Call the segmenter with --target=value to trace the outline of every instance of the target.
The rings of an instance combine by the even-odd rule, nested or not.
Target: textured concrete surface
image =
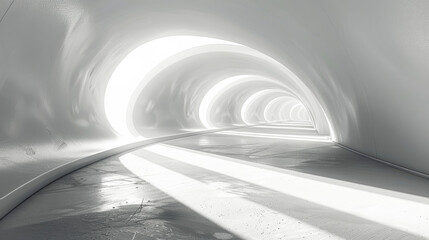
[[[422,178],[408,174],[357,155],[328,142],[322,142],[238,136],[219,133],[188,137],[150,146],[122,155],[109,158],[74,172],[49,185],[20,205],[0,223],[0,235],[6,239],[238,239],[422,239],[429,236],[429,231],[417,227],[428,222],[428,194],[429,182]],[[311,195],[320,188],[324,188],[324,184],[334,188],[335,198],[346,198],[344,209],[331,208],[329,202],[323,202],[323,194]],[[418,212],[419,216],[408,214],[416,211],[415,206],[424,206]],[[295,191],[288,181],[299,181]],[[308,180],[311,192],[299,192],[306,188]],[[407,213],[403,212],[402,201],[407,203]],[[348,198],[347,191],[358,195]],[[378,209],[389,210],[381,215]],[[402,223],[402,221],[410,222],[411,226]],[[313,198],[304,198],[309,194]]]
[[[95,153],[107,141],[118,147],[118,137],[105,117],[104,100],[106,86],[115,68],[127,54],[148,41],[168,36],[186,35],[212,37],[245,45],[271,57],[294,72],[315,96],[325,110],[340,143],[359,151],[428,174],[429,110],[423,105],[428,102],[428,35],[429,3],[423,0],[411,1],[318,1],[272,1],[268,4],[259,0],[217,1],[172,0],[168,2],[132,0],[120,1],[115,0],[93,1],[6,0],[0,2],[0,109],[1,177],[9,170],[15,174],[4,180],[10,182],[4,192],[12,190],[39,174],[32,170],[41,166],[51,169],[59,164],[52,164],[50,156],[61,162]],[[243,74],[255,74],[287,81],[278,72],[276,68],[254,58],[228,51],[194,55],[163,69],[140,95],[135,119],[130,119],[138,129],[155,128],[154,135],[179,131],[183,128],[198,127],[198,115],[195,110],[199,102],[197,97],[220,79]],[[223,114],[215,114],[225,125],[236,119],[235,96],[245,96],[246,87],[241,87],[242,92],[233,91],[226,94],[217,109]],[[251,91],[275,86],[252,85]],[[151,114],[139,114],[143,109]],[[143,97],[151,95],[150,102]]]

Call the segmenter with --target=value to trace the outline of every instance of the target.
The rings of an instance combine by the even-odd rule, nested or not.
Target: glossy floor
[[[0,239],[209,239],[419,239],[429,238],[429,181],[362,157],[341,148],[303,126],[299,128],[291,129],[280,126],[259,126],[254,128],[199,135],[148,146],[129,153],[108,158],[72,173],[49,185],[23,203],[0,222]]]

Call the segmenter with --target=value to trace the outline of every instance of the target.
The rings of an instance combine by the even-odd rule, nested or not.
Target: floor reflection
[[[362,157],[343,149],[328,141],[308,141],[303,139],[311,135],[309,129],[301,129],[307,133],[300,141],[265,137],[239,136],[239,132],[257,134],[265,127],[258,125],[257,130],[241,129],[232,135],[227,132],[223,134],[213,133],[191,136],[153,145],[116,157],[109,158],[65,176],[41,190],[19,206],[0,223],[0,237],[7,239],[238,239],[370,239],[424,239],[429,237],[429,218],[428,181]],[[277,131],[280,126],[270,126],[271,133],[287,135],[293,133],[286,128]]]
[[[399,170],[367,158],[361,156],[339,147],[333,143],[329,142],[297,141],[272,138],[261,138],[228,136],[227,134],[207,134],[167,142],[171,145],[232,158],[268,165],[279,168],[293,170],[299,172],[365,185],[397,192],[406,193],[427,198],[429,197],[429,190],[428,180]]]
[[[4,218],[0,224],[0,239],[12,240],[17,239],[63,239],[67,240],[84,239],[147,239],[151,240],[160,239],[240,239],[226,230],[208,220],[150,184],[134,175],[120,163],[117,157],[112,157],[89,166],[72,173],[60,179],[46,187],[20,205],[11,213]]]

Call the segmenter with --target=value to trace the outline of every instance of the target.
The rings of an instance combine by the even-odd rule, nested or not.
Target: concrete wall
[[[0,2],[0,67],[0,167],[1,197],[6,195],[26,182],[57,166],[122,144],[123,140],[113,131],[104,112],[104,95],[107,83],[114,69],[128,53],[145,42],[165,36],[182,35],[206,36],[242,44],[268,55],[294,72],[318,100],[332,124],[338,142],[363,153],[424,173],[429,173],[429,109],[426,105],[429,101],[429,1],[369,1],[309,1],[240,1],[209,1],[173,0],[169,1],[111,0],[78,1],[16,0]],[[262,73],[264,64],[241,59],[233,69],[224,69],[215,76],[226,76],[230,73]],[[183,118],[174,126],[192,128],[199,120],[188,116],[186,108],[170,118],[162,112],[174,106],[157,106],[167,127],[173,118]],[[192,69],[192,59],[179,63],[187,66],[187,71],[179,73],[186,79],[212,72],[208,66],[203,73]],[[138,112],[133,117],[135,124],[140,130],[145,128],[142,114]],[[216,66],[223,67],[215,56],[201,55],[198,61],[216,62]],[[158,128],[149,137],[169,134],[171,129]],[[171,95],[179,107],[185,106],[179,98],[190,94]],[[230,113],[225,123],[233,122],[235,109],[229,109]],[[179,89],[187,81],[178,80],[171,89]],[[171,66],[164,76],[179,70]],[[250,64],[243,71],[246,61]],[[233,55],[223,59],[233,59]]]

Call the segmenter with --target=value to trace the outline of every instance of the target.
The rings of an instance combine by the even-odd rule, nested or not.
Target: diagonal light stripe
[[[259,125],[257,126],[253,126],[256,128],[260,128],[277,129],[282,129],[299,130],[312,131],[316,131],[315,128],[311,127],[296,127],[292,125],[290,126],[277,126],[263,125]]]
[[[272,134],[254,133],[250,132],[230,131],[224,131],[220,132],[215,133],[217,134],[229,135],[238,136],[252,137],[261,138],[279,139],[290,140],[305,141],[322,142],[332,142],[332,141],[329,136],[321,135],[312,135],[314,136],[308,135],[303,135],[281,134]]]
[[[349,186],[342,186],[322,181],[315,180],[305,177],[305,174],[298,175],[292,171],[282,169],[282,173],[275,171],[267,170],[265,165],[256,164],[248,165],[248,162],[224,157],[171,146],[159,145],[154,145],[145,149],[148,151],[186,163],[226,175],[270,189],[300,198],[321,205],[344,212],[407,232],[424,237],[429,238],[429,200],[422,197],[403,195],[410,198],[418,198],[419,202],[402,199],[364,190],[372,188],[357,184],[347,183]],[[390,192],[387,190],[376,189],[380,192]]]
[[[314,239],[338,239],[340,238],[330,233],[299,221],[293,218],[253,202],[242,198],[238,195],[229,193],[216,189],[209,185],[200,182],[160,166],[145,159],[132,154],[127,154],[120,157],[121,163],[131,171],[142,179],[146,181],[208,219],[238,236],[245,239],[271,240],[274,239],[296,239],[304,237],[310,237]],[[286,228],[293,231],[285,231],[284,228]]]

